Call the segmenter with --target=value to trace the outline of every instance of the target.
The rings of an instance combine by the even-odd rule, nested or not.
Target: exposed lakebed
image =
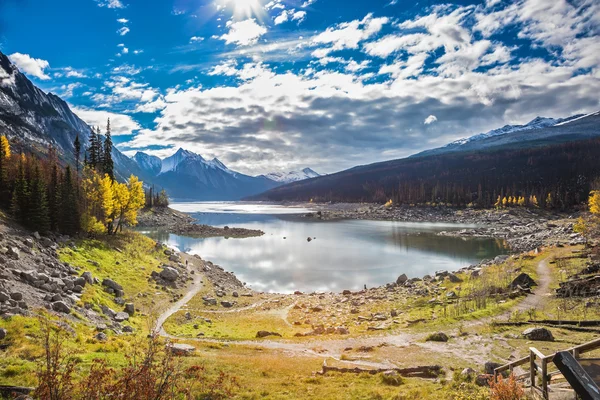
[[[304,208],[251,203],[175,203],[170,207],[191,215],[203,224],[263,230],[266,235],[239,239],[218,237],[208,238],[196,238],[173,234],[159,228],[143,228],[142,232],[179,250],[198,255],[235,273],[237,277],[255,290],[284,293],[296,291],[337,291],[377,286],[394,281],[398,275],[405,273],[410,277],[419,277],[440,270],[454,270],[507,252],[504,242],[496,239],[437,236],[439,231],[460,230],[474,225],[437,223],[352,220],[320,221],[302,217],[311,210]]]

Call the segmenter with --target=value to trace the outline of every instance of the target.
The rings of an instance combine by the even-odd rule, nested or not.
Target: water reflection
[[[350,220],[330,222],[313,221],[280,212],[273,214],[261,214],[242,212],[237,209],[235,213],[221,212],[206,213],[201,203],[195,208],[186,205],[188,211],[202,211],[193,214],[202,223],[261,229],[267,233],[263,237],[240,239],[212,238],[200,239],[165,233],[159,230],[145,231],[148,235],[169,245],[202,257],[235,272],[238,278],[256,290],[277,292],[310,291],[340,291],[344,289],[359,289],[366,285],[370,287],[393,281],[400,273],[406,273],[409,277],[420,276],[442,269],[452,270],[506,252],[503,242],[489,239],[468,239],[436,236],[440,230],[459,229],[465,227],[459,225]],[[307,237],[316,237],[310,243]],[[210,211],[223,211],[214,208]]]

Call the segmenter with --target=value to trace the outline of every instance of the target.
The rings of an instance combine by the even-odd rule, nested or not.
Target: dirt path
[[[185,296],[166,310],[157,321],[156,327],[161,336],[169,338],[195,342],[216,343],[224,343],[254,346],[291,353],[296,356],[312,356],[329,357],[339,360],[346,347],[392,345],[398,347],[406,347],[413,345],[436,352],[459,357],[477,364],[481,364],[490,359],[489,348],[486,344],[492,340],[479,337],[479,347],[487,350],[477,354],[469,353],[468,349],[472,347],[472,343],[468,339],[462,338],[446,343],[424,342],[425,333],[401,333],[373,336],[345,338],[326,340],[317,339],[304,342],[291,342],[275,340],[226,340],[203,338],[184,338],[168,334],[162,327],[163,323],[172,315],[179,310],[201,290],[202,274],[195,273],[193,282]],[[532,308],[537,308],[550,294],[551,274],[547,259],[543,259],[537,265],[538,285],[533,292],[512,308],[499,316],[481,319],[466,325],[471,327],[488,323],[495,319],[502,318],[508,318],[515,310],[526,311]],[[363,360],[348,361],[344,360],[345,363],[378,368],[393,367],[392,363],[387,360],[383,362],[374,362]],[[286,307],[278,312],[287,323],[287,313],[291,307]],[[250,306],[244,309],[254,308]]]

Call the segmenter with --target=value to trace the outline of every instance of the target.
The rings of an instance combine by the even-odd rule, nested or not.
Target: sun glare
[[[233,15],[237,18],[249,18],[256,17],[260,18],[263,13],[263,9],[262,0],[225,0],[220,3],[227,7],[231,7],[233,11]]]

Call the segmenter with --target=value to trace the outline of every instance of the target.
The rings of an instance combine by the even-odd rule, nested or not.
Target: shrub
[[[515,376],[511,374],[508,378],[504,379],[502,376],[498,376],[497,379],[491,378],[489,382],[490,388],[490,400],[519,400],[525,398],[525,394],[523,389],[520,384],[516,381]]]

